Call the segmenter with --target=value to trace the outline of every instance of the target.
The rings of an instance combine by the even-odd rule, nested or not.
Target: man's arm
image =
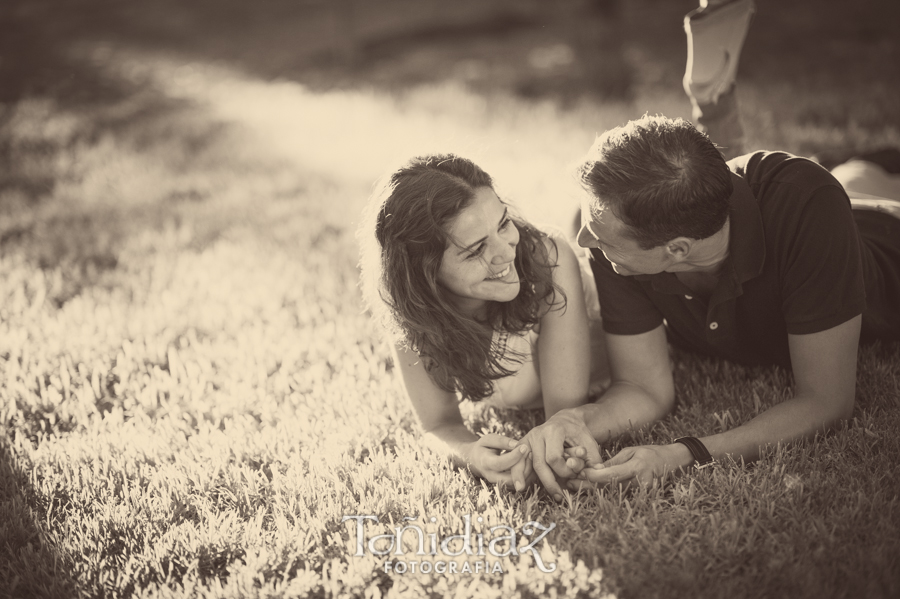
[[[667,341],[664,324],[646,333],[635,335],[606,335],[612,381],[610,388],[595,402],[573,409],[580,415],[596,442],[601,443],[617,437],[625,432],[659,420],[669,413],[674,406],[675,394]]]
[[[842,420],[850,417],[854,405],[857,355],[862,316],[857,317],[825,331],[803,335],[789,335],[789,344],[795,383],[793,397],[767,410],[747,423],[729,431],[700,438],[715,459],[729,456],[747,461],[755,460],[765,446],[808,438],[827,430]],[[694,461],[687,448],[680,444],[627,448],[599,468],[583,470],[585,480],[595,483],[626,482],[634,480],[645,484],[678,468],[688,466]]]
[[[858,346],[862,317],[858,316],[826,331],[804,335],[789,335],[789,345],[795,384],[793,397],[767,410],[746,424],[731,431],[702,439],[715,457],[730,455],[748,460],[755,460],[764,445],[807,438],[829,429],[840,421],[850,417],[854,405]]]
[[[558,412],[545,423],[529,432],[520,443],[528,443],[531,449],[532,467],[548,492],[558,500],[562,499],[562,490],[555,477],[570,478],[577,474],[566,464],[565,445],[584,447],[587,464],[599,464],[601,460],[597,443],[606,441],[632,429],[657,421],[670,412],[674,404],[674,387],[664,326],[661,325],[646,333],[635,335],[606,335],[613,384],[596,402]],[[518,489],[524,486],[524,477],[519,469],[513,469],[513,479]]]

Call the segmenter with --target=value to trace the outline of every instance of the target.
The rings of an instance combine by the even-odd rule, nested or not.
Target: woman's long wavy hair
[[[514,263],[521,281],[519,294],[510,302],[488,302],[485,320],[481,321],[463,313],[449,299],[449,294],[436,282],[445,249],[454,242],[447,233],[451,221],[474,200],[476,188],[494,188],[490,176],[469,160],[450,154],[415,157],[380,180],[370,198],[358,232],[361,254],[361,280],[364,298],[373,314],[402,344],[418,353],[432,379],[440,388],[476,401],[493,393],[493,381],[515,373],[501,364],[501,357],[491,346],[492,330],[520,332],[535,326],[548,307],[565,308],[565,295],[553,283],[545,234],[516,216],[511,217],[520,234]]]

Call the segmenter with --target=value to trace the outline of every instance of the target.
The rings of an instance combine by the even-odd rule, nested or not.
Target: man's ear
[[[686,237],[678,237],[666,243],[666,252],[677,262],[685,261],[693,249],[694,240]]]

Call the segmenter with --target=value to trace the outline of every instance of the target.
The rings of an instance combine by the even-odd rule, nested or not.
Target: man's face
[[[592,215],[587,201],[583,201],[581,210],[582,218],[582,226],[577,237],[578,244],[582,247],[599,249],[611,264],[616,273],[625,276],[644,274],[656,274],[667,270],[675,262],[664,245],[646,250],[628,236],[626,227],[622,221],[614,215],[608,207],[597,211]]]

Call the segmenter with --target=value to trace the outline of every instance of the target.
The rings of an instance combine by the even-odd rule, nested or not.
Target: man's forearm
[[[595,402],[574,408],[582,417],[590,433],[599,444],[615,438],[628,431],[637,429],[660,420],[670,412],[674,402],[656,398],[640,386],[625,382],[616,382]]]
[[[745,424],[725,432],[704,437],[701,440],[715,459],[727,456],[748,461],[756,460],[764,447],[782,442],[786,443],[813,437],[817,433],[826,431],[848,416],[852,408],[852,400],[827,404],[812,396],[796,396],[770,408]]]

